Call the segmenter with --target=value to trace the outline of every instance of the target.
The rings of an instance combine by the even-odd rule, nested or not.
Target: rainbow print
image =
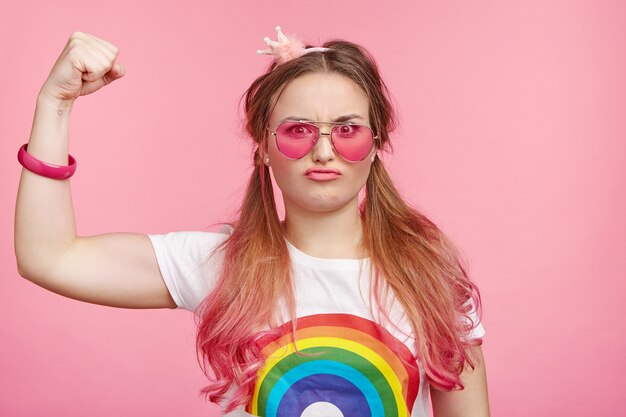
[[[372,321],[352,314],[319,314],[297,318],[296,344],[302,355],[296,353],[291,333],[291,322],[281,325],[282,336],[261,342],[262,353],[266,360],[265,365],[259,372],[252,399],[245,410],[254,416],[279,417],[335,416],[352,417],[409,417],[419,389],[420,381],[419,370],[408,348],[386,330]]]

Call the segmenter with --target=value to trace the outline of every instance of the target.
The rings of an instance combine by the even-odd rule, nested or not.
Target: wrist
[[[36,101],[35,118],[37,120],[43,119],[48,121],[48,123],[53,123],[53,126],[61,126],[56,123],[61,122],[63,126],[68,125],[73,108],[73,100],[61,100],[45,94],[39,94]]]
[[[56,98],[55,95],[49,93],[43,89],[39,93],[37,97],[37,105],[41,104],[61,109],[72,108],[75,99],[68,100]]]

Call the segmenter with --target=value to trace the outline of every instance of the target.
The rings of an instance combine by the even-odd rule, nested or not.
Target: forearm
[[[36,275],[48,268],[50,264],[66,251],[76,237],[75,224],[69,179],[61,180],[44,177],[22,168],[15,210],[14,243],[19,272],[24,276]],[[41,92],[38,96],[27,152],[39,160],[53,164],[68,165],[68,141],[70,118],[73,102],[53,100]]]

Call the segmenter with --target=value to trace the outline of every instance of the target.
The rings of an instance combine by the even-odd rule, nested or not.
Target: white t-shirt
[[[394,416],[427,417],[429,413],[429,385],[422,368],[413,362],[407,365],[400,358],[410,359],[414,351],[412,332],[403,310],[393,296],[389,298],[391,325],[380,315],[370,311],[370,298],[369,259],[326,259],[309,256],[286,241],[293,267],[298,319],[297,345],[302,353],[325,352],[318,356],[302,356],[295,353],[290,339],[291,323],[287,322],[282,327],[285,336],[275,339],[264,347],[263,352],[266,362],[259,375],[252,400],[246,406],[227,414],[228,417],[251,416],[323,417],[342,416]],[[216,282],[223,257],[220,251],[203,264],[211,250],[227,238],[227,229],[222,229],[225,233],[197,231],[185,231],[148,235],[153,245],[161,272],[172,297],[179,308],[194,312]],[[481,338],[485,333],[482,324],[478,323],[467,338]],[[476,322],[476,314],[471,318]]]

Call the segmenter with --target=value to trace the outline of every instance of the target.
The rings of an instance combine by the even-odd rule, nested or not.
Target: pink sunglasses
[[[274,132],[269,129],[271,134],[275,136],[278,150],[289,159],[300,159],[309,153],[318,141],[320,134],[330,136],[332,145],[336,152],[349,162],[359,162],[366,158],[378,136],[374,136],[372,129],[366,125],[342,122],[298,121],[285,121],[279,124]],[[335,124],[330,133],[321,133],[316,123]]]

